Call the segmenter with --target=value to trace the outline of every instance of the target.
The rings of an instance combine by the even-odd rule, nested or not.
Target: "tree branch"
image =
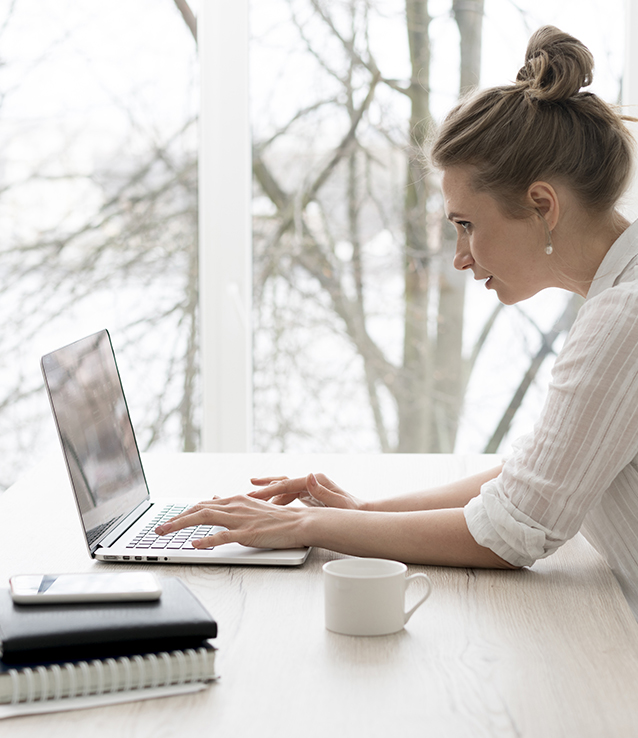
[[[356,63],[365,68],[374,76],[378,75],[379,80],[394,90],[409,97],[410,93],[409,88],[404,88],[395,80],[383,77],[368,47],[368,57],[367,61],[358,53],[353,43],[347,39],[340,33],[331,17],[326,13],[317,0],[311,0],[312,5],[319,16],[328,27],[354,61]]]
[[[528,369],[500,421],[493,435],[486,446],[483,453],[496,453],[503,439],[508,431],[515,416],[522,403],[526,393],[536,376],[543,362],[548,355],[553,352],[553,345],[560,334],[570,328],[582,303],[582,298],[575,294],[570,297],[564,310],[554,324],[550,331],[542,335],[541,346],[532,360]]]
[[[187,0],[174,0],[175,4],[180,12],[184,21],[189,29],[196,43],[197,43],[197,19],[190,7]]]

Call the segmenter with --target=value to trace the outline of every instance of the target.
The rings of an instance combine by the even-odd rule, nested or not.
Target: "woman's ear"
[[[528,198],[531,205],[545,220],[550,231],[553,231],[557,224],[560,212],[560,203],[556,192],[552,185],[544,181],[536,181],[528,188]]]

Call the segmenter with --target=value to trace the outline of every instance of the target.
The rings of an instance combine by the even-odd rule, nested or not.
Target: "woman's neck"
[[[578,206],[563,212],[563,217],[554,232],[555,275],[560,286],[585,297],[603,260],[613,244],[630,225],[629,221],[616,210],[597,216],[591,216]]]

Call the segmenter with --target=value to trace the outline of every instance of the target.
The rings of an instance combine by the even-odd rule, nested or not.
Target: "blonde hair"
[[[594,61],[591,53],[580,41],[552,26],[546,26],[537,30],[530,39],[523,65],[514,84],[476,92],[463,99],[449,114],[436,134],[430,149],[430,160],[436,168],[443,169],[459,165],[472,166],[472,184],[476,190],[488,191],[511,217],[525,217],[530,211],[523,204],[529,186],[535,181],[558,179],[570,187],[583,206],[597,213],[606,212],[613,208],[628,186],[632,174],[633,139],[623,122],[626,118],[594,94],[580,91],[592,82]]]

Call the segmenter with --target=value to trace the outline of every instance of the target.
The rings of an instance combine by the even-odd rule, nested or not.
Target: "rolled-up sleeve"
[[[483,486],[481,494],[470,501],[464,511],[466,521],[471,534],[480,545],[490,549],[506,561],[515,566],[528,566],[538,559],[550,554],[557,546],[550,548],[547,543],[553,533],[542,526],[524,513],[517,509],[507,497],[500,477]]]
[[[504,463],[502,474],[482,487],[480,494],[469,502],[464,511],[469,531],[478,543],[488,548],[513,565],[524,566],[549,555],[578,532],[587,513],[597,506],[626,465],[638,463],[638,294],[635,283],[606,290],[584,304],[555,364],[543,413],[533,432],[516,442],[513,452]]]

